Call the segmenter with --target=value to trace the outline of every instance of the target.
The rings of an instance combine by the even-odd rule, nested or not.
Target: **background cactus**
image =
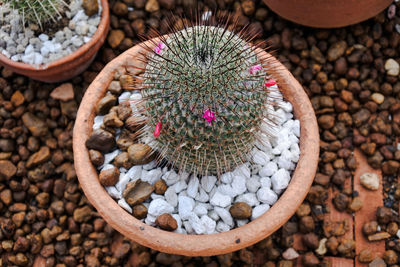
[[[138,112],[144,121],[144,126],[138,133],[143,141],[159,152],[160,158],[166,160],[181,171],[203,175],[219,175],[234,168],[247,160],[256,141],[263,142],[266,136],[273,134],[274,122],[267,110],[280,103],[274,96],[273,90],[277,90],[273,80],[266,81],[271,78],[268,74],[273,73],[274,57],[264,58],[262,65],[258,54],[261,50],[249,44],[250,38],[245,36],[244,31],[237,35],[224,27],[200,25],[187,27],[179,31],[175,31],[167,37],[159,37],[160,42],[154,42],[155,48],[148,47],[149,53],[145,55],[147,64],[143,75],[139,86],[142,93],[142,100],[137,102]]]
[[[38,25],[42,28],[44,23],[50,20],[56,21],[57,17],[61,17],[61,12],[62,8],[68,5],[62,0],[2,0],[1,2],[5,4],[9,4],[11,8],[18,11],[18,14],[22,16],[23,24],[28,23],[34,23]]]

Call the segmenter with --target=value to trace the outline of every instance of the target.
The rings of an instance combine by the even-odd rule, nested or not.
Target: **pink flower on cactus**
[[[253,75],[258,73],[258,70],[259,72],[262,68],[262,66],[258,64],[259,65],[255,65],[251,67],[250,66],[249,73]]]
[[[264,85],[267,87],[270,87],[276,85],[276,81],[274,79],[270,79],[266,81]]]
[[[160,54],[162,50],[163,49],[167,46],[163,43],[161,42],[160,41],[154,49],[154,51],[156,54]]]
[[[215,115],[214,115],[215,113],[208,109],[203,113],[203,117],[209,124],[210,126],[211,124],[211,123],[214,119],[215,121]]]
[[[156,125],[154,133],[154,137],[156,138],[159,137],[161,130],[161,122],[158,122]]]

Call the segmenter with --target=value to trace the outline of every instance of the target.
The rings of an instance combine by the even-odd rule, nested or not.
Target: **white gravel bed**
[[[34,65],[48,64],[72,53],[90,40],[96,31],[101,19],[101,6],[99,1],[99,12],[89,18],[85,13],[82,4],[82,0],[72,0],[65,14],[69,21],[68,27],[58,31],[52,37],[45,34],[41,34],[36,36],[34,31],[28,27],[24,28],[21,22],[21,16],[14,10],[5,6],[0,9],[0,52],[7,57],[14,61],[18,61]]]
[[[155,221],[158,216],[164,213],[170,213],[177,221],[178,227],[174,232],[190,234],[209,234],[228,231],[246,224],[249,220],[236,220],[230,214],[229,209],[234,202],[244,202],[252,207],[252,215],[250,220],[254,220],[263,214],[278,200],[279,196],[287,187],[290,181],[292,173],[300,156],[299,142],[300,132],[300,122],[293,117],[291,104],[282,100],[281,108],[270,107],[271,115],[278,117],[277,136],[272,138],[266,139],[264,144],[256,143],[251,153],[252,162],[247,162],[233,171],[225,173],[218,180],[216,176],[197,177],[186,173],[179,174],[167,167],[161,168],[156,166],[155,161],[145,165],[136,165],[127,170],[121,167],[119,182],[114,186],[106,187],[107,192],[119,202],[117,203],[131,214],[133,210],[122,197],[122,193],[128,182],[140,179],[153,185],[158,179],[164,179],[169,189],[162,195],[152,194],[144,204],[148,209],[148,215],[143,221],[149,225],[155,226]],[[105,163],[98,169],[101,170],[113,167],[110,163],[121,152],[119,149],[105,155]],[[119,97],[118,102],[141,98],[140,93],[124,91]],[[103,121],[103,116],[96,116],[94,122],[93,129],[98,129]],[[282,98],[280,92],[278,97]]]

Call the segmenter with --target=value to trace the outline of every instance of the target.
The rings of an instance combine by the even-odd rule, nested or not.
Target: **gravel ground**
[[[105,44],[96,60],[86,72],[72,80],[67,89],[53,91],[57,86],[34,82],[1,68],[0,89],[0,181],[0,251],[2,264],[28,266],[38,254],[46,258],[46,266],[137,266],[253,266],[294,266],[293,260],[301,253],[304,266],[330,266],[323,261],[325,256],[353,257],[356,261],[373,262],[370,266],[380,266],[383,260],[390,266],[397,266],[400,247],[398,234],[400,187],[397,182],[400,162],[399,142],[400,128],[399,34],[400,14],[398,10],[390,20],[386,11],[366,22],[342,29],[320,30],[305,28],[280,19],[259,1],[207,0],[200,2],[201,8],[226,10],[240,14],[238,28],[249,22],[251,28],[260,29],[259,41],[268,38],[278,57],[303,85],[311,100],[317,115],[321,137],[321,156],[317,175],[307,198],[290,221],[270,237],[253,246],[234,253],[213,257],[185,257],[160,253],[126,240],[118,247],[111,247],[114,231],[106,224],[91,206],[80,190],[73,167],[71,131],[78,104],[85,89],[105,64],[126,49],[139,42],[138,34],[147,34],[150,25],[166,33],[166,21],[192,8],[196,1],[168,0],[126,0],[110,2],[112,10],[111,23],[112,29]],[[342,237],[350,230],[346,223],[339,221],[323,223],[324,215],[332,211],[327,202],[329,188],[333,191],[333,209],[345,213],[356,213],[360,209],[368,209],[368,203],[360,203],[357,192],[343,184],[350,180],[356,166],[352,151],[357,146],[367,155],[369,164],[383,171],[384,207],[377,208],[375,217],[363,227],[364,234],[372,239],[386,240],[386,250],[381,259],[375,259],[367,249],[356,257],[354,240]],[[299,236],[304,250],[295,249],[294,236]],[[177,19],[176,26],[182,25],[182,21]]]

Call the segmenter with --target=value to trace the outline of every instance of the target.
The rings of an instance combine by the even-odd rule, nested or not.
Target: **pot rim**
[[[14,68],[26,71],[40,72],[55,68],[59,66],[75,60],[80,57],[84,54],[90,49],[95,46],[98,41],[102,38],[103,32],[107,31],[109,22],[109,4],[107,0],[101,0],[102,9],[100,22],[94,35],[93,35],[88,43],[86,43],[70,54],[46,65],[42,64],[38,66],[31,64],[24,63],[19,61],[14,61],[10,59],[1,53],[0,54],[0,64],[3,62],[4,65],[11,66]]]
[[[266,212],[258,218],[245,225],[223,233],[204,235],[193,235],[181,234],[165,231],[146,224],[135,218],[121,207],[110,196],[99,182],[97,172],[90,160],[88,150],[85,143],[91,133],[97,103],[105,94],[109,84],[113,80],[115,72],[120,68],[128,65],[129,60],[133,60],[142,47],[143,43],[131,48],[106,65],[88,88],[83,98],[78,111],[73,133],[73,146],[75,167],[78,178],[85,195],[103,218],[114,228],[127,237],[143,245],[162,252],[190,256],[209,256],[227,253],[249,246],[267,237],[284,224],[295,212],[306,196],[315,176],[318,162],[319,150],[319,135],[317,121],[309,99],[302,87],[289,71],[279,62],[273,66],[276,70],[275,79],[281,80],[280,89],[287,100],[292,103],[294,114],[300,121],[301,132],[300,137],[300,157],[288,187],[275,204]],[[143,44],[150,46],[157,42],[154,38]]]

